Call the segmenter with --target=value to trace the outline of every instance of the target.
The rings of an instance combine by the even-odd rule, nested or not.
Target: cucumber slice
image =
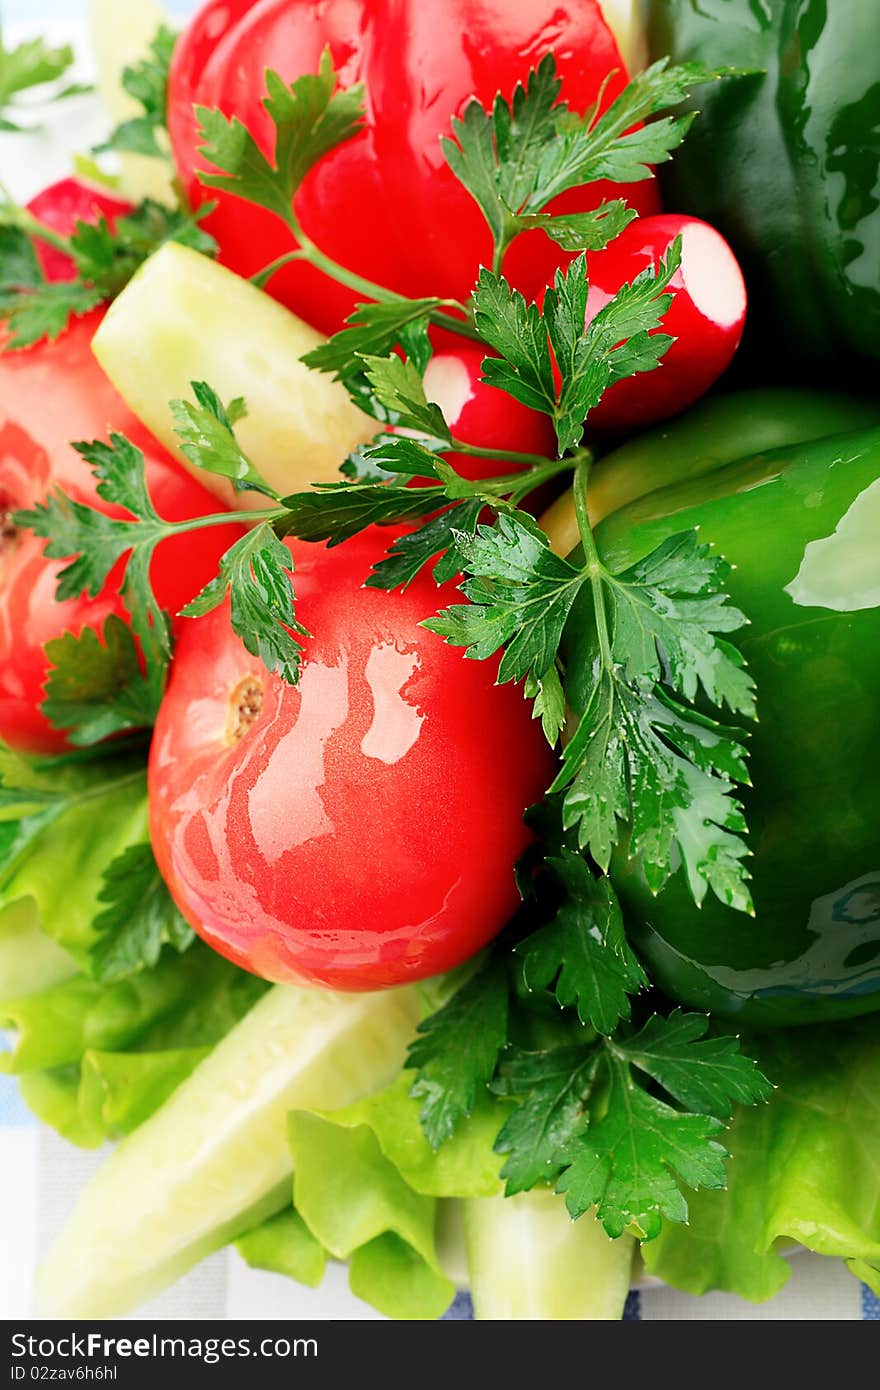
[[[68,953],[41,930],[39,913],[36,901],[30,896],[21,898],[0,910],[0,1004],[42,991],[74,975],[78,969],[76,963]]]
[[[98,361],[135,414],[183,463],[168,403],[173,398],[191,397],[190,382],[206,380],[225,401],[244,396],[249,414],[235,427],[240,443],[266,481],[282,494],[304,489],[312,482],[339,481],[339,468],[350,451],[376,433],[376,423],[356,409],[342,385],[302,364],[300,357],[323,340],[317,332],[241,277],[189,248],[170,242],[150,258],[112,305],[92,342]],[[264,507],[267,500],[254,492],[235,493],[229,481],[197,469],[200,480],[230,505]]]
[[[122,74],[125,67],[133,65],[148,55],[150,43],[162,24],[171,27],[167,11],[155,0],[94,0],[88,1],[88,20],[90,41],[95,60],[97,89],[105,109],[113,125],[143,114],[141,107],[122,86]],[[148,196],[173,206],[176,202],[171,164],[158,158],[131,153],[118,155],[119,171],[118,193],[136,203]]]
[[[630,1285],[635,1241],[627,1235],[612,1241],[590,1214],[572,1222],[562,1199],[549,1191],[535,1191],[514,1196],[472,1200],[464,1203],[464,1225],[475,1317],[479,1320],[619,1320]]]
[[[39,1299],[43,1315],[55,1318],[104,1318],[116,1316],[161,1290],[207,1254],[254,1227],[290,1202],[291,1162],[285,1118],[291,1108],[339,1108],[388,1083],[399,1070],[420,1013],[419,995],[411,989],[345,996],[278,985],[266,994],[153,1116],[120,1145],[90,1183],[45,1262],[39,1279]]]

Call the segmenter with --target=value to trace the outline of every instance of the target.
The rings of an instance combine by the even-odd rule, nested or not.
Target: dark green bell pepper
[[[651,55],[762,70],[766,73],[700,87],[692,104],[702,112],[681,149],[661,172],[666,206],[702,217],[724,232],[742,262],[750,292],[750,323],[745,353],[772,360],[776,377],[798,361],[849,374],[862,361],[880,358],[880,4],[871,0],[644,0]]]
[[[727,582],[733,601],[747,613],[751,625],[736,636],[757,681],[760,717],[750,736],[752,786],[743,796],[750,829],[755,919],[738,914],[711,897],[697,910],[679,872],[657,897],[651,896],[637,864],[620,852],[611,870],[635,941],[656,981],[673,999],[763,1025],[785,1025],[854,1015],[880,1007],[880,427],[864,428],[864,407],[855,407],[857,431],[754,453],[753,397],[740,401],[742,433],[753,451],[730,462],[731,444],[737,440],[736,396],[718,404],[721,435],[714,443],[703,419],[703,454],[693,450],[694,427],[687,417],[619,451],[625,466],[634,468],[640,447],[648,461],[660,451],[674,460],[677,431],[683,444],[677,469],[670,461],[664,478],[683,477],[608,515],[595,532],[604,561],[616,569],[630,565],[674,532],[699,526],[700,536],[735,566]],[[573,612],[566,635],[569,652],[575,652],[587,610]],[[612,454],[601,465],[611,477],[617,459]]]

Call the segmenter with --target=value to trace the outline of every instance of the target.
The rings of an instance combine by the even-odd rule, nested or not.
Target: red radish
[[[682,237],[682,264],[669,286],[675,295],[661,329],[676,339],[656,369],[616,383],[590,415],[590,425],[612,429],[646,425],[679,413],[703,395],[728,367],[742,338],[748,298],[742,273],[730,246],[713,227],[695,218],[672,214],[637,219],[606,249],[589,257],[590,289],[587,308],[588,323],[625,283],[631,282],[637,274],[665,257],[678,234]]]
[[[427,398],[439,406],[454,436],[461,441],[482,448],[536,454],[553,458],[556,451],[555,435],[550,419],[516,401],[506,393],[482,380],[482,363],[488,352],[484,346],[445,334],[437,336],[438,348],[423,374]],[[460,473],[472,479],[480,479],[516,471],[511,463],[502,459],[450,455],[450,460]]]
[[[35,196],[27,206],[30,212],[52,230],[68,236],[79,221],[93,225],[103,216],[113,229],[117,219],[132,211],[132,205],[116,197],[106,190],[70,176],[49,186]],[[72,259],[56,248],[39,241],[35,243],[43,272],[50,281],[74,280],[76,273]]]

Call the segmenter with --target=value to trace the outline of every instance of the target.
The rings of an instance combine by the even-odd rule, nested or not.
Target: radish
[[[669,286],[674,297],[660,330],[675,338],[657,369],[617,382],[590,413],[590,425],[606,429],[631,429],[678,414],[704,394],[729,366],[743,334],[747,303],[746,287],[738,262],[726,241],[715,229],[698,219],[674,213],[637,219],[603,251],[589,256],[590,289],[587,307],[587,322],[591,321],[625,283],[666,256],[677,235],[682,237],[682,264]]]

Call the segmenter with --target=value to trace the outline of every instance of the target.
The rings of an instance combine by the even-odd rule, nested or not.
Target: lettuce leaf
[[[234,1245],[250,1267],[286,1275],[297,1282],[316,1288],[322,1281],[326,1266],[327,1255],[322,1245],[312,1234],[299,1214],[291,1207],[273,1216],[235,1241]]]
[[[741,1110],[725,1141],[732,1153],[727,1191],[702,1192],[689,1199],[690,1219],[687,1227],[666,1223],[658,1239],[642,1247],[647,1270],[674,1286],[696,1295],[717,1288],[757,1302],[775,1295],[789,1277],[789,1265],[779,1249],[795,1241],[822,1255],[842,1257],[856,1276],[880,1291],[880,1016],[871,1016],[852,1022],[789,1030],[758,1040],[759,1063],[778,1085],[768,1105]]]
[[[440,1317],[455,1296],[455,1286],[441,1271],[435,1243],[437,1200],[414,1191],[383,1153],[371,1128],[366,1125],[343,1126],[314,1113],[299,1111],[289,1117],[289,1137],[294,1164],[294,1206],[315,1239],[337,1259],[348,1261],[351,1290],[388,1316],[397,1319],[434,1319]]]
[[[13,1031],[13,1048],[0,1054],[0,1070],[21,1076],[23,1098],[38,1117],[80,1147],[99,1147],[106,1139],[122,1137],[146,1119],[269,987],[266,983],[228,963],[199,942],[183,957],[166,950],[155,967],[108,986],[99,984],[81,973],[37,993],[0,1005],[0,1027]]]
[[[85,968],[88,949],[95,937],[91,926],[105,904],[98,902],[105,870],[126,848],[149,838],[144,754],[38,765],[0,748],[0,910],[27,898],[35,903],[41,930]],[[0,996],[6,993],[0,973]]]

